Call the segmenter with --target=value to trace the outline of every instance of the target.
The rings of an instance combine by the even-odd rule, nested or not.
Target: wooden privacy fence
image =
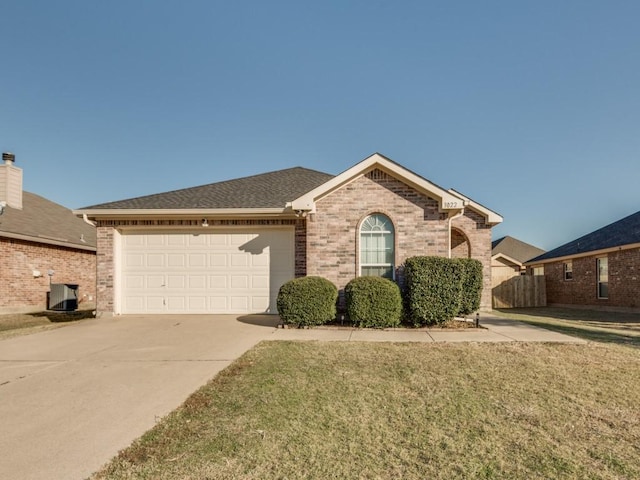
[[[492,304],[493,308],[504,308],[533,307],[546,306],[546,294],[545,277],[542,275],[522,275],[510,278],[502,282],[492,289]]]

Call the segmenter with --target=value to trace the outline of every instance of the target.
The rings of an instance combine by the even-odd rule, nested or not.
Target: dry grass
[[[265,342],[251,350],[187,400],[185,404],[113,460],[95,479],[356,479],[495,478],[514,479],[584,478],[603,479],[640,478],[640,350],[613,345],[507,344],[392,344],[289,342]]]
[[[534,325],[597,342],[612,343],[636,347],[640,347],[640,313],[627,313],[552,307],[541,307],[537,308],[524,308],[495,310],[494,313],[504,317],[515,319]]]
[[[72,312],[58,312],[50,311],[30,313],[26,313],[4,314],[0,315],[0,340],[17,336],[30,334],[60,327],[70,322],[93,317],[93,310],[81,310]]]

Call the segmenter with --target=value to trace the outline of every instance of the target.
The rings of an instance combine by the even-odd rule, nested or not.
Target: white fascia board
[[[315,202],[342,186],[347,184],[374,169],[378,168],[412,186],[418,190],[440,200],[440,210],[459,210],[464,208],[464,201],[460,196],[443,189],[377,153],[372,155],[335,177],[326,182],[315,189],[296,199],[289,204],[294,211],[315,212]]]
[[[501,258],[506,260],[514,265],[521,267],[525,264],[509,256],[502,253],[499,253],[492,256],[492,259],[496,259],[496,260]]]
[[[90,218],[109,218],[136,217],[204,217],[210,218],[221,217],[238,217],[261,216],[279,216],[288,215],[293,216],[294,212],[286,208],[261,208],[197,209],[85,209],[73,210],[73,214],[81,217],[85,215]]]
[[[485,217],[487,223],[493,226],[503,222],[503,217],[497,213],[478,203],[460,193],[453,189],[450,189],[449,192],[458,196],[464,199],[466,203],[467,207],[475,211]]]

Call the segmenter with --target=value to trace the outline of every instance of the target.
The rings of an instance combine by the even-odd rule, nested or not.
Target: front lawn
[[[640,347],[640,314],[568,308],[552,307],[538,307],[534,308],[518,308],[493,310],[496,315],[517,320],[551,330],[592,341]]]
[[[399,344],[288,342],[263,342],[240,358],[92,478],[97,479],[355,479],[495,478],[514,479],[584,478],[603,479],[640,478],[640,349],[593,343],[582,345],[546,344]]]

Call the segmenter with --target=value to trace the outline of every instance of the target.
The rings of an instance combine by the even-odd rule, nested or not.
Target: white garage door
[[[280,285],[294,277],[294,234],[292,230],[265,229],[257,231],[219,231],[212,233],[199,231],[176,233],[123,233],[121,240],[121,277],[120,311],[125,313],[277,313],[276,298]]]

